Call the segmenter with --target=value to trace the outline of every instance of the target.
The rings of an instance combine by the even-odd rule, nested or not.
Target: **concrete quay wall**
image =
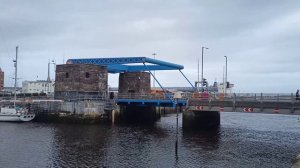
[[[274,113],[289,114],[293,114],[300,115],[300,101],[247,101],[221,100],[208,100],[194,99],[190,99],[188,103],[188,108],[191,110],[201,109],[202,110],[215,110],[233,112],[248,112],[267,113]]]
[[[31,104],[27,104],[27,106],[30,110],[30,111],[35,113],[36,115],[35,121],[40,122],[51,122],[74,123],[93,123],[97,122],[108,121],[108,113],[110,112],[105,111],[106,102],[104,101],[81,101],[79,102],[36,102]]]

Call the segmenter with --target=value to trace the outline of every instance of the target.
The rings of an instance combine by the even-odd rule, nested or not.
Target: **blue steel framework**
[[[109,73],[133,72],[149,71],[149,72],[162,89],[169,100],[143,100],[123,99],[119,99],[116,101],[120,104],[125,103],[129,105],[133,104],[136,105],[150,105],[148,104],[154,105],[161,106],[159,105],[168,106],[176,106],[176,104],[183,106],[187,104],[186,100],[176,100],[167,93],[167,92],[157,79],[152,73],[151,71],[156,70],[179,70],[180,72],[193,88],[195,89],[192,83],[188,79],[182,72],[181,70],[184,69],[184,66],[172,63],[150,58],[144,57],[120,57],[116,58],[98,58],[76,59],[71,59],[67,60],[67,64],[92,64],[108,66],[107,67]],[[146,63],[150,63],[150,65],[146,65]],[[136,64],[134,65],[128,65],[130,64]],[[144,65],[138,65],[142,63]]]
[[[167,99],[163,100],[153,100],[135,99],[118,99],[117,102],[120,106],[120,104],[127,105],[131,105],[144,106],[149,105],[156,106],[171,107],[175,107],[177,103],[178,106],[186,106],[187,104],[187,99],[180,99],[175,103],[172,101]]]
[[[67,64],[90,64],[103,65],[107,66],[109,74],[110,73],[133,72],[136,72],[152,70],[179,70],[184,69],[184,66],[167,62],[155,59],[144,57],[121,57],[117,58],[99,58],[79,59],[71,59],[67,60]],[[131,64],[137,64],[140,63],[149,63],[154,65],[147,65],[147,69],[144,65],[128,65]]]

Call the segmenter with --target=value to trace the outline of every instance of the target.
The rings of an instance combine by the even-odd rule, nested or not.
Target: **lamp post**
[[[204,83],[203,82],[205,82],[203,81],[203,53],[204,53],[204,49],[209,49],[209,48],[202,46],[202,72],[201,72],[201,87],[203,87]],[[199,82],[199,66],[198,66],[198,82]],[[198,64],[198,65],[200,65]]]
[[[48,75],[47,80],[49,83],[51,79],[50,78],[50,64],[56,65],[55,61],[53,60],[52,59],[51,63],[49,59],[48,66]]]
[[[155,86],[155,79],[153,77],[153,89]],[[155,60],[155,56],[158,54],[154,53],[152,54]],[[153,72],[153,76],[155,77],[155,69]]]
[[[53,64],[55,67],[56,64],[54,60],[51,61],[51,63],[49,59],[48,66],[48,71],[47,84],[48,82],[47,87],[47,93],[50,93],[50,86],[51,82],[50,75],[50,64]]]
[[[225,81],[224,84],[225,82],[224,87],[224,91],[226,95],[227,81],[227,56],[223,56],[225,57],[225,62],[226,60],[225,64],[226,62],[225,67]]]

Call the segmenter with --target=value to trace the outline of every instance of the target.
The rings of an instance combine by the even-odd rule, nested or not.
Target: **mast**
[[[15,72],[15,76],[14,91],[14,108],[16,105],[16,99],[17,85],[17,66],[18,52],[18,46],[16,46],[16,59],[12,62],[14,62]]]
[[[48,62],[48,73],[47,82],[50,82],[50,59]]]

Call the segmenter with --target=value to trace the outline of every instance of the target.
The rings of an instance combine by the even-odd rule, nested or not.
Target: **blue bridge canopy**
[[[102,65],[107,66],[109,74],[110,73],[131,72],[149,71],[156,70],[179,70],[184,69],[184,66],[177,64],[172,63],[159,60],[146,57],[118,57],[116,58],[97,58],[77,59],[71,59],[67,60],[67,64],[91,64]],[[143,65],[137,65],[140,63],[149,63],[150,65],[147,64],[147,66]],[[131,65],[134,64],[136,65]]]

